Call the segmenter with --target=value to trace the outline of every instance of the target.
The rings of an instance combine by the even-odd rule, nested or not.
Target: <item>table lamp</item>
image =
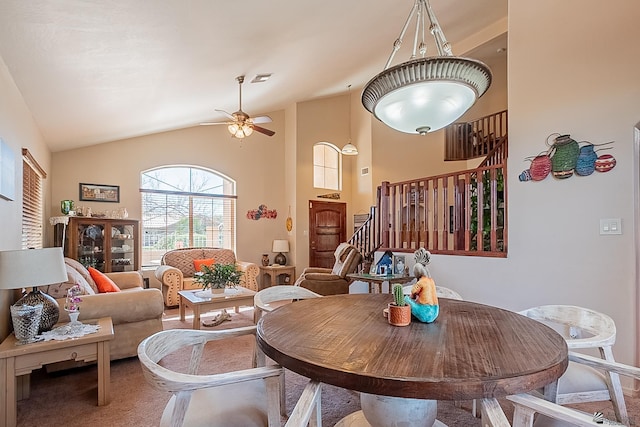
[[[58,320],[59,316],[59,305],[53,297],[38,290],[37,287],[67,281],[67,274],[61,246],[52,248],[19,250],[0,252],[0,289],[17,289],[29,287],[33,287],[32,291],[25,295],[16,302],[12,311],[16,311],[15,307],[24,306],[36,306],[42,303],[42,311],[37,334],[51,329]],[[24,328],[20,325],[16,325],[16,320],[21,318],[12,316],[14,329],[17,332]],[[26,307],[23,312],[32,317],[34,313],[27,313]]]
[[[278,253],[274,258],[274,263],[281,265],[286,265],[287,260],[285,255],[283,253],[289,253],[289,244],[288,240],[273,240],[272,252],[277,252]]]

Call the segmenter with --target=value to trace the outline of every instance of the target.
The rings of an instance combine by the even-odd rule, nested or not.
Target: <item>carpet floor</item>
[[[138,361],[136,357],[111,362],[111,404],[101,407],[96,406],[97,392],[97,370],[95,366],[90,366],[52,373],[48,373],[43,368],[31,374],[31,390],[29,398],[18,402],[18,427],[79,426],[158,426],[163,409],[170,396],[154,389],[145,381]],[[255,340],[250,337],[239,337],[219,343],[208,344],[201,371],[205,374],[249,368]],[[357,392],[323,384],[322,397],[322,409],[323,425],[332,426],[342,418],[360,408],[359,396]],[[438,402],[438,419],[452,427],[481,426],[480,420],[470,415],[471,402],[464,402],[461,408],[450,402]],[[290,413],[308,380],[293,372],[286,370],[286,413]],[[252,324],[253,309],[246,309],[237,314],[231,313],[232,320],[206,330],[233,328]],[[164,329],[190,328],[192,320],[189,316],[184,323],[179,321],[177,310],[166,310],[164,322]],[[166,366],[185,368],[187,355],[175,354],[166,360]],[[628,399],[628,403],[632,420],[640,419],[640,402],[636,399]],[[583,407],[585,411],[600,410],[606,414],[611,412],[607,403],[598,403],[597,406]],[[504,403],[505,412],[510,416],[510,404]],[[218,313],[208,313],[209,318]]]

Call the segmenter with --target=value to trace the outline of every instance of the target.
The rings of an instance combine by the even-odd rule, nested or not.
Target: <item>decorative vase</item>
[[[211,293],[214,294],[220,294],[224,293],[225,289],[226,288],[211,288]]]
[[[80,314],[78,310],[74,311],[70,311],[68,312],[70,320],[70,323],[75,324],[80,323],[78,319],[79,315]]]
[[[264,266],[268,266],[269,264],[269,258],[268,254],[263,254],[262,257],[262,265]]]
[[[38,288],[33,288],[33,290],[26,294],[15,303],[15,305],[29,305],[33,306],[41,303],[43,307],[41,313],[39,324],[38,334],[51,330],[54,325],[58,322],[59,316],[59,304],[54,298],[47,294],[42,292]]]
[[[399,306],[395,305],[395,303],[389,303],[388,308],[388,316],[387,316],[389,324],[396,326],[408,326],[411,322],[411,308],[409,305]]]
[[[10,307],[11,316],[14,330],[14,334],[20,345],[36,341],[36,337],[39,328],[43,305],[40,303],[35,305],[19,305],[15,304]]]
[[[74,207],[74,202],[71,200],[62,200],[61,203],[61,213],[64,215],[69,215],[70,211],[73,211]]]

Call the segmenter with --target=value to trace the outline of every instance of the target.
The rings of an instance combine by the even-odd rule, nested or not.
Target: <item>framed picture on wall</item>
[[[15,200],[15,157],[11,148],[0,137],[0,198],[7,200]]]
[[[79,201],[112,202],[117,203],[120,201],[119,186],[94,184],[80,183],[79,186]]]

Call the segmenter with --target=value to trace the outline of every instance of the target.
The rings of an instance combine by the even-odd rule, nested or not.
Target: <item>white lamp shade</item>
[[[483,63],[473,59],[448,56],[440,56],[411,60],[388,69],[376,76],[365,86],[362,96],[362,102],[366,109],[388,126],[402,132],[414,134],[424,134],[438,130],[452,123],[465,113],[490,86],[492,77],[489,68]]]
[[[358,150],[357,149],[354,145],[349,142],[342,148],[341,153],[344,155],[356,155],[358,154]]]
[[[461,83],[444,81],[426,81],[409,86],[405,86],[387,94],[380,99],[374,109],[375,116],[390,127],[399,131],[407,133],[424,133],[436,131],[452,123],[464,114],[474,103],[476,99],[476,93],[472,88]]]
[[[19,250],[0,252],[0,289],[18,289],[28,287],[33,287],[65,282],[67,279],[67,274],[62,249],[63,248],[57,247],[51,248]]]
[[[289,252],[289,244],[288,240],[275,240],[273,241],[272,252],[282,253],[286,253]]]

